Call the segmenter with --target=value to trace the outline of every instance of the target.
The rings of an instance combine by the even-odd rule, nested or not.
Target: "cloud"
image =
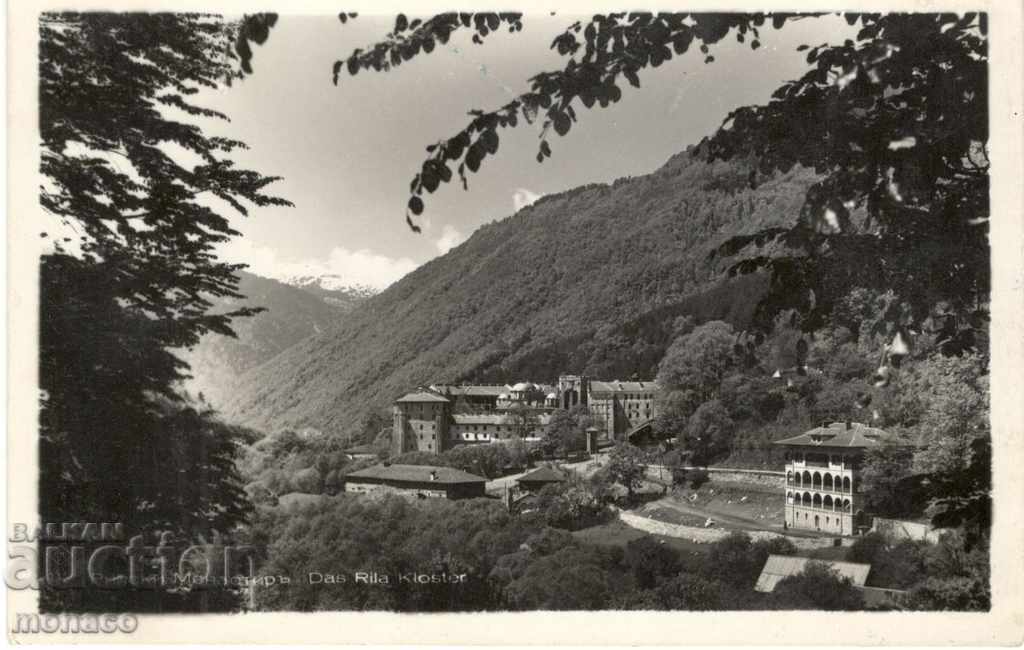
[[[518,188],[513,195],[513,205],[516,212],[532,204],[543,196],[525,188]]]
[[[439,252],[443,254],[462,243],[465,239],[464,235],[453,227],[449,225],[445,225],[441,235],[434,243]]]
[[[393,258],[375,253],[367,249],[351,250],[341,247],[334,247],[325,258],[312,258],[296,260],[283,259],[270,247],[254,245],[249,239],[237,238],[224,246],[219,251],[223,259],[231,262],[248,264],[250,272],[265,277],[281,280],[302,276],[338,275],[346,285],[363,285],[382,290],[416,268],[418,264],[408,258]]]

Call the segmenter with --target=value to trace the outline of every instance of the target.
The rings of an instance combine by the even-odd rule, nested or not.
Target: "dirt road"
[[[644,510],[650,511],[657,508],[668,509],[688,516],[706,520],[711,518],[715,527],[733,530],[777,532],[796,537],[818,537],[822,536],[810,531],[784,530],[781,522],[751,519],[723,512],[717,509],[704,507],[690,503],[673,496],[648,503],[635,514],[645,515]]]

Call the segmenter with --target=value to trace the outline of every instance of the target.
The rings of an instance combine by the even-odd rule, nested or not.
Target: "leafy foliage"
[[[658,368],[658,383],[669,390],[691,391],[699,403],[714,399],[724,376],[737,362],[733,351],[737,333],[730,324],[720,321],[711,321],[697,327],[687,334],[676,339],[668,349]]]
[[[878,516],[899,517],[914,514],[915,507],[920,501],[919,479],[912,474],[913,449],[905,447],[893,449],[874,449],[866,451],[861,476],[861,488],[865,494],[867,508]]]
[[[732,585],[751,588],[756,580],[767,557],[767,553],[755,552],[755,546],[749,535],[739,532],[733,532],[722,540],[716,543],[709,552],[708,561],[711,565],[717,567],[722,580]]]
[[[605,504],[606,486],[599,480],[591,480],[585,481],[570,473],[568,480],[564,483],[548,485],[538,492],[527,507],[536,509],[546,525],[566,530],[578,530],[595,525],[608,519],[611,514]]]
[[[673,576],[679,573],[681,569],[681,564],[677,553],[651,537],[646,536],[630,542],[626,546],[623,559],[625,564],[631,568],[636,578],[638,587],[645,589],[653,587],[659,577]]]
[[[620,442],[613,449],[609,457],[608,462],[602,471],[606,472],[611,480],[626,488],[631,499],[635,489],[641,487],[648,460],[646,453],[642,450],[626,442]]]
[[[724,405],[718,399],[701,404],[689,419],[686,429],[680,437],[680,446],[692,452],[692,462],[698,465],[706,465],[708,460],[721,457],[730,451],[735,424]]]
[[[78,521],[119,522],[133,535],[165,531],[182,540],[213,533],[230,534],[252,511],[235,464],[239,445],[250,433],[219,421],[206,404],[180,398],[168,388],[176,378],[179,360],[159,344],[163,324],[123,309],[114,296],[106,270],[66,255],[44,256],[41,267],[40,376],[39,511],[43,521]],[[195,610],[204,600],[157,591],[137,600],[126,590],[42,590],[43,608],[127,611],[150,608],[172,611]],[[206,597],[209,606],[230,607],[233,601]]]
[[[987,543],[971,543],[968,535],[953,529],[944,533],[937,544],[927,550],[924,561],[926,571],[923,579],[911,591],[910,606],[916,609],[930,610],[986,611],[991,607],[990,566],[989,549]]]
[[[907,313],[888,315],[890,326],[920,326],[937,315],[947,317],[949,349],[968,349],[986,316],[988,291],[987,14],[846,14],[847,23],[861,26],[854,40],[798,48],[807,51],[808,73],[779,87],[767,105],[742,107],[729,114],[720,129],[693,153],[709,160],[754,156],[757,162],[747,181],[756,186],[759,176],[803,166],[821,175],[807,191],[798,222],[746,231],[724,242],[715,253],[729,260],[733,275],[770,269],[773,289],[760,306],[759,323],[766,326],[781,308],[796,307],[806,314],[805,328],[820,327],[840,298],[854,286],[893,288],[906,301]],[[423,196],[458,175],[464,186],[486,157],[499,150],[498,130],[541,120],[538,163],[551,156],[550,131],[564,137],[577,119],[576,108],[604,107],[620,100],[623,83],[639,87],[639,71],[660,65],[698,45],[707,63],[714,60],[709,48],[731,34],[755,50],[760,47],[760,28],[770,21],[777,30],[792,20],[811,18],[812,14],[701,14],[636,12],[601,15],[570,25],[550,46],[566,59],[564,69],[537,74],[529,80],[530,89],[497,109],[471,111],[472,121],[460,132],[427,148],[428,157],[410,186],[408,222],[423,211]],[[351,74],[370,66],[381,71],[419,54],[421,45],[462,26],[495,29],[504,19],[514,32],[522,26],[518,15],[480,16],[445,14],[421,23],[405,37],[408,22],[400,15],[395,31],[365,54],[357,50],[347,61]]]
[[[232,317],[254,313],[252,309],[210,315],[207,296],[241,297],[234,291],[236,266],[216,261],[212,246],[237,234],[223,217],[202,200],[207,195],[244,215],[249,212],[243,201],[259,206],[292,204],[264,192],[276,178],[237,168],[227,155],[246,146],[242,142],[206,135],[193,122],[194,118],[228,119],[224,115],[190,102],[187,98],[233,74],[229,61],[221,56],[234,30],[217,17],[188,14],[44,14],[40,20],[40,126],[43,175],[48,179],[39,196],[44,210],[82,234],[76,245],[85,261],[113,269],[118,298],[130,308],[165,322],[162,339],[169,348],[193,345],[204,332],[229,333],[228,323]],[[103,106],[108,119],[96,119],[95,106]]]
[[[578,405],[569,409],[554,411],[545,430],[543,443],[549,452],[565,455],[575,451],[586,449],[586,430],[591,424],[591,418],[586,407]]]
[[[267,557],[260,569],[261,575],[283,575],[295,578],[291,585],[258,591],[261,609],[292,610],[350,610],[381,609],[403,611],[470,611],[493,608],[502,601],[488,577],[503,556],[514,553],[540,526],[510,516],[499,502],[483,499],[454,502],[443,500],[419,503],[395,496],[375,500],[345,495],[290,509],[263,509],[253,528],[253,544],[267,548]],[[397,576],[408,572],[465,575],[465,581],[428,584],[401,582]],[[371,584],[355,582],[355,573],[372,571],[390,578],[388,584]],[[345,577],[344,584],[309,584],[309,573]]]
[[[893,383],[885,411],[892,425],[906,427],[915,434],[919,446],[910,470],[921,482],[921,492],[930,505],[930,511],[936,524],[942,526],[970,526],[977,534],[989,527],[991,513],[991,427],[989,419],[989,375],[987,354],[978,353],[950,356],[934,353],[904,367]]]
[[[800,221],[790,229],[760,231],[761,243],[784,243],[794,254],[747,258],[733,266],[734,273],[767,266],[773,270],[774,289],[769,302],[773,312],[783,305],[800,307],[814,327],[853,285],[895,290],[906,302],[908,315],[886,319],[899,325],[922,324],[940,312],[957,319],[953,334],[967,348],[982,316],[989,290],[988,247],[987,71],[986,14],[847,14],[848,23],[862,25],[855,40],[809,48],[806,60],[812,67],[802,78],[780,86],[767,106],[743,107],[729,114],[719,131],[706,142],[708,159],[756,155],[761,173],[787,169],[798,164],[822,174],[820,180],[808,190]],[[750,246],[749,237],[728,241],[719,252],[731,256]]]
[[[769,599],[769,605],[774,609],[808,609],[832,611],[837,610],[856,610],[864,608],[861,595],[848,578],[841,577],[827,565],[820,562],[809,562],[801,574],[784,577],[776,586]]]
[[[294,431],[285,430],[266,436],[243,448],[239,462],[239,469],[246,482],[246,491],[256,503],[276,505],[282,496],[292,493],[315,494],[335,494],[343,488],[344,475],[375,464],[376,458],[351,460],[345,450],[351,442],[338,436],[327,435],[315,430]],[[372,442],[382,455],[387,448],[387,440]]]
[[[218,422],[206,405],[185,401],[177,392],[188,366],[169,351],[193,345],[206,333],[231,334],[230,319],[255,313],[252,307],[213,314],[211,298],[238,298],[236,267],[216,260],[214,246],[237,234],[213,204],[247,215],[250,206],[291,205],[265,191],[274,178],[236,167],[230,156],[246,144],[205,133],[196,123],[227,117],[193,102],[190,97],[237,74],[227,53],[237,26],[206,14],[44,13],[39,18],[39,118],[42,183],[39,202],[53,220],[41,225],[43,237],[72,232],[78,237],[54,236],[52,253],[42,258],[40,331],[40,516],[43,521],[122,522],[133,535],[164,530],[183,538],[210,532],[229,533],[247,517],[250,507],[234,465],[241,431]],[[166,594],[121,603],[130,593],[89,593],[67,600],[67,594],[43,594],[52,606],[96,608],[111,612],[139,606],[165,610],[231,606],[230,598],[197,599]]]
[[[633,13],[595,14],[589,22],[577,21],[554,39],[550,47],[568,60],[563,70],[540,73],[529,80],[530,90],[492,111],[473,110],[471,123],[458,133],[427,148],[429,156],[410,186],[409,212],[418,216],[424,208],[423,195],[453,179],[453,167],[465,188],[468,174],[477,172],[486,156],[495,154],[499,147],[499,129],[516,127],[522,121],[529,124],[540,121],[541,129],[538,163],[551,156],[550,131],[564,137],[578,118],[573,104],[587,108],[606,107],[622,98],[620,83],[640,86],[638,72],[649,66],[657,67],[698,43],[707,63],[714,60],[708,49],[734,30],[740,43],[750,36],[751,49],[760,47],[759,30],[768,17],[764,14]],[[344,64],[352,75],[363,69],[386,70],[423,52],[429,54],[435,41],[444,43],[456,28],[475,28],[474,43],[505,23],[512,32],[522,30],[521,14],[451,14],[441,14],[414,26],[400,14],[394,31],[367,52],[356,50]],[[777,28],[790,16],[777,13],[772,19]],[[335,84],[344,63],[334,63]],[[418,229],[407,214],[410,227]]]
[[[746,535],[737,534],[737,540],[710,544],[707,550],[685,554],[665,542],[646,535],[622,547],[595,546],[581,541],[566,530],[549,526],[540,513],[512,516],[494,499],[416,501],[390,495],[376,498],[343,495],[293,507],[261,509],[249,542],[267,550],[259,568],[259,574],[292,576],[291,584],[259,591],[259,608],[282,610],[373,610],[422,611],[655,609],[678,610],[756,609],[764,607],[764,600],[751,590],[756,569],[735,584],[722,580],[719,567],[708,558],[727,556],[746,567],[760,567],[769,553],[793,553],[793,546],[778,542],[752,544]],[[458,584],[409,585],[397,576],[409,572],[466,575]],[[370,584],[355,582],[353,575],[370,567],[389,581]],[[306,581],[309,572],[346,578],[327,587]],[[728,553],[717,549],[729,545]]]
[[[930,545],[926,542],[916,541],[907,539],[897,540],[890,539],[878,533],[870,533],[857,539],[846,555],[846,561],[870,564],[872,567],[868,577],[868,585],[896,589],[906,589],[921,581],[926,572],[926,555]]]

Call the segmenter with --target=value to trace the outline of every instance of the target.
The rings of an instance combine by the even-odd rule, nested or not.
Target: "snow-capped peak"
[[[343,277],[337,274],[323,274],[321,275],[296,275],[283,281],[287,284],[302,289],[315,291],[346,294],[355,297],[367,297],[377,294],[376,290],[369,286],[358,284],[351,284],[345,281]]]

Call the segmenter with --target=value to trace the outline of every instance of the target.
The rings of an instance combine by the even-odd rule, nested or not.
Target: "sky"
[[[766,103],[781,82],[800,76],[808,66],[797,46],[845,39],[851,30],[840,16],[809,19],[775,30],[767,25],[761,30],[761,49],[753,51],[729,37],[711,48],[716,61],[706,65],[697,49],[640,75],[641,88],[624,87],[622,100],[606,109],[576,106],[579,119],[567,136],[550,138],[553,157],[537,164],[538,125],[501,130],[501,148],[470,176],[468,192],[456,181],[428,196],[417,235],[404,223],[409,184],[426,156],[425,146],[453,135],[468,123],[470,109],[494,109],[528,88],[528,79],[538,72],[563,68],[564,60],[550,48],[552,37],[577,20],[575,16],[524,15],[522,32],[493,34],[476,46],[464,33],[387,73],[361,72],[353,78],[344,73],[337,87],[331,81],[333,62],[380,40],[393,27],[393,16],[360,16],[344,25],[334,16],[282,16],[264,46],[254,47],[254,74],[232,86],[198,95],[197,102],[229,114],[231,123],[216,123],[211,132],[243,140],[251,149],[234,155],[239,164],[281,178],[272,191],[296,204],[294,208],[257,208],[247,217],[232,217],[232,225],[243,234],[219,251],[226,260],[248,263],[252,272],[281,280],[300,275],[338,275],[343,282],[383,289],[413,269],[464,241],[477,227],[512,214],[541,196],[582,185],[653,172],[674,154],[715,131],[730,110],[743,105]]]

